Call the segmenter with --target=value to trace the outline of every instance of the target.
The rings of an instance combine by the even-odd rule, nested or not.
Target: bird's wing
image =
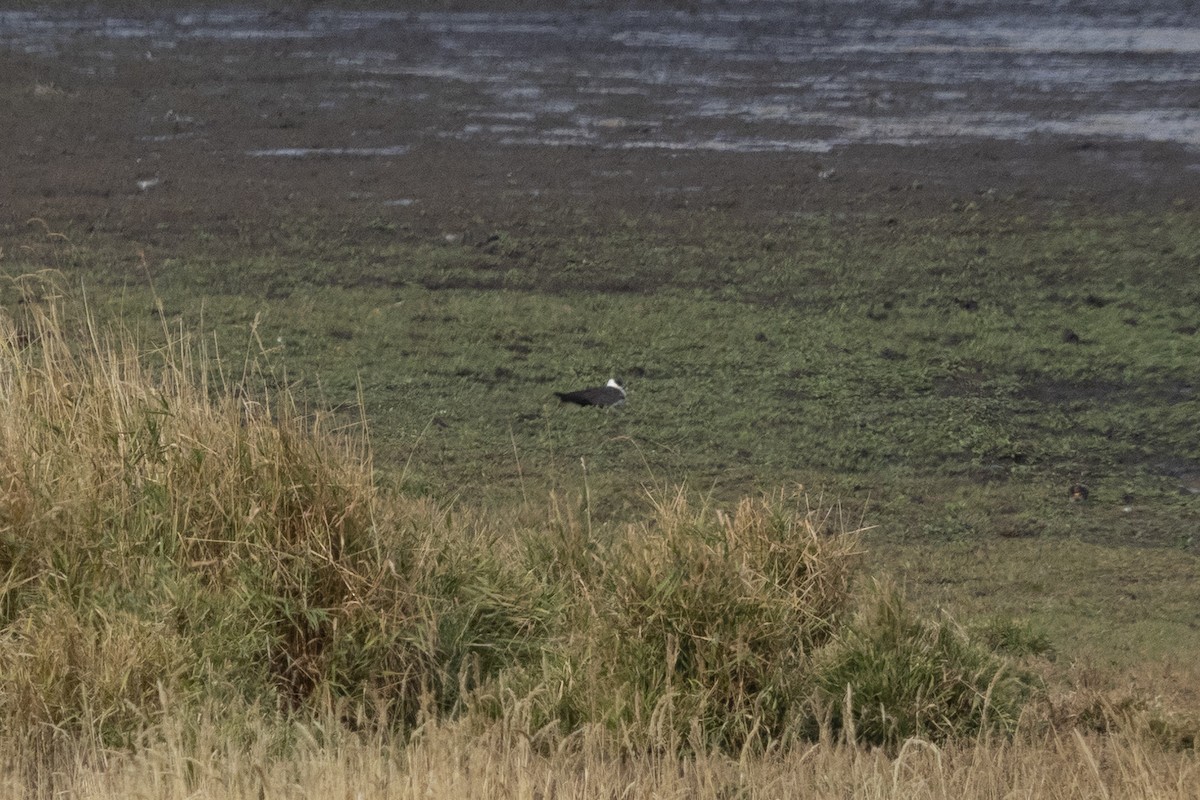
[[[602,405],[611,404],[620,399],[620,392],[606,387],[590,387],[585,389],[564,393],[555,393],[561,400],[581,405]]]

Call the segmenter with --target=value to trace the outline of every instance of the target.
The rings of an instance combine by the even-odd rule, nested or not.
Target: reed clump
[[[653,514],[647,521],[626,525],[598,553],[595,566],[578,577],[573,632],[565,641],[558,674],[549,675],[553,701],[547,713],[550,719],[603,722],[640,746],[674,748],[679,746],[735,748],[784,736],[807,692],[804,676],[812,655],[834,638],[852,601],[851,585],[858,561],[859,543],[855,533],[829,529],[829,510],[804,507],[803,498],[780,493],[742,500],[731,513],[692,503],[684,491],[653,500]]]
[[[0,468],[0,617],[8,634],[0,643],[4,719],[65,730],[96,725],[106,732],[124,731],[129,713],[151,715],[162,687],[184,698],[219,687],[253,702],[274,691],[294,700],[336,675],[339,640],[377,608],[385,562],[372,522],[374,491],[366,450],[324,432],[325,419],[301,414],[286,394],[254,396],[212,383],[213,376],[186,335],[168,333],[155,349],[138,348],[132,337],[102,330],[78,307],[55,293],[54,283],[30,278],[17,283],[17,314],[0,316]]]
[[[836,643],[823,652],[812,670],[812,682],[827,711],[824,719],[813,718],[845,738],[870,745],[894,746],[916,736],[936,742],[966,740],[995,731],[1015,732],[1026,704],[1036,695],[1040,683],[1032,673],[1020,669],[971,637],[951,619],[922,619],[912,612],[895,586],[876,583]]]
[[[731,513],[691,502],[684,491],[653,501],[654,513],[647,521],[627,525],[605,544],[592,544],[590,564],[575,575],[572,624],[561,648],[542,675],[540,724],[603,724],[636,749],[754,751],[835,736],[852,742],[895,747],[913,735],[941,741],[1014,731],[1025,705],[1039,693],[1039,681],[947,618],[927,621],[910,612],[896,588],[861,580],[861,534],[826,507],[808,506],[803,494],[776,493],[742,500]]]
[[[452,708],[463,685],[467,661],[478,676],[495,671],[509,658],[503,639],[525,648],[536,639],[538,614],[520,605],[535,594],[501,558],[482,558],[476,548],[489,534],[459,522],[431,501],[396,498],[381,506],[363,429],[336,428],[328,415],[302,413],[291,393],[249,360],[235,380],[185,332],[163,330],[152,347],[125,333],[103,329],[49,279],[33,275],[5,287],[5,313],[0,314],[0,718],[0,734],[93,735],[117,745],[163,715],[165,697],[178,706],[266,707],[283,713],[340,703],[375,720],[412,721],[424,706]]]

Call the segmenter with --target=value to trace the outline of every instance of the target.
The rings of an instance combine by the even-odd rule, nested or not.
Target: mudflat
[[[290,216],[318,217],[335,230],[367,220],[397,224],[401,235],[419,239],[471,228],[500,228],[569,210],[584,227],[652,213],[670,219],[704,208],[762,224],[813,214],[931,214],[957,203],[1015,199],[1035,214],[1066,203],[1106,209],[1147,210],[1196,201],[1200,177],[1200,87],[1195,21],[1173,3],[1106,4],[1104,10],[1067,12],[1040,1],[1014,4],[815,3],[661,4],[638,10],[614,3],[586,3],[547,12],[532,4],[370,6],[344,10],[116,5],[0,13],[0,67],[5,105],[0,196],[10,233],[31,217],[115,234],[136,247],[169,247],[182,232],[269,229]]]

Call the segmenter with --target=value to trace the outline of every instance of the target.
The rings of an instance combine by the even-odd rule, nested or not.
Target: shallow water
[[[105,81],[130,62],[198,64],[213,69],[213,81],[250,81],[269,68],[273,92],[295,108],[335,116],[351,103],[401,107],[422,122],[399,127],[379,145],[361,146],[351,125],[338,133],[342,140],[281,146],[273,140],[245,152],[259,157],[396,157],[425,137],[491,144],[734,152],[823,152],[859,142],[910,145],[978,139],[1025,140],[1035,136],[1155,141],[1200,146],[1200,15],[1170,2],[1078,4],[1070,10],[1048,0],[1017,3],[859,2],[797,3],[731,0],[698,4],[695,11],[582,9],[573,11],[424,13],[381,11],[274,12],[183,8],[139,16],[37,11],[0,12],[0,48],[66,63],[81,78]],[[147,130],[146,137],[189,137],[187,125],[169,135]]]

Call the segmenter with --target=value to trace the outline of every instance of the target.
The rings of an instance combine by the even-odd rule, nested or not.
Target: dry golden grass
[[[271,756],[272,735],[236,742],[205,736],[186,747],[172,734],[132,755],[92,755],[87,761],[61,765],[58,774],[43,774],[36,780],[7,771],[0,796],[23,797],[31,785],[50,795],[90,798],[230,799],[239,798],[409,798],[425,800],[472,798],[602,799],[619,798],[674,798],[694,800],[737,798],[895,798],[899,800],[968,800],[998,798],[1181,800],[1200,797],[1200,764],[1194,752],[1162,751],[1138,739],[1073,732],[1011,742],[937,746],[917,738],[906,742],[897,754],[825,741],[779,753],[741,759],[712,752],[688,757],[619,754],[598,729],[585,729],[559,742],[533,741],[504,721],[486,726],[465,722],[429,723],[418,731],[408,746],[342,735],[331,741],[319,734],[300,734],[294,751],[284,757]]]
[[[325,677],[313,651],[331,641],[332,628],[361,619],[360,609],[385,607],[373,595],[385,570],[371,516],[375,492],[366,450],[326,430],[326,418],[300,413],[287,392],[269,391],[269,380],[249,361],[239,376],[225,376],[186,333],[162,330],[156,346],[141,345],[132,334],[100,328],[82,305],[61,296],[52,277],[28,276],[1,287],[9,314],[0,315],[0,616],[6,634],[0,641],[0,727],[68,731],[102,728],[119,737],[156,717],[159,690],[164,684],[179,696],[204,690],[206,662],[232,674],[240,662],[286,691],[302,694]]]

